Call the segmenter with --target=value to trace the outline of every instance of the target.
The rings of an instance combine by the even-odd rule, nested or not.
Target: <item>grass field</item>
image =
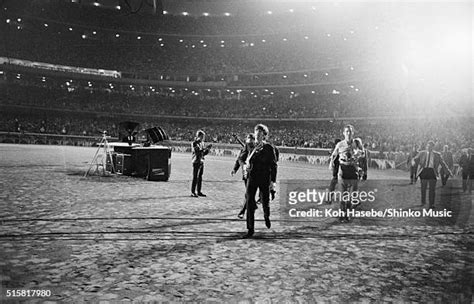
[[[459,179],[450,180],[447,186],[437,189],[436,210],[450,210],[453,215],[448,218],[358,218],[341,225],[337,218],[328,217],[305,219],[301,222],[288,222],[281,204],[284,200],[278,191],[276,199],[271,204],[272,229],[265,229],[261,208],[257,210],[256,239],[244,240],[245,222],[236,217],[243,200],[244,187],[239,174],[231,178],[234,158],[207,156],[203,186],[206,198],[189,198],[192,168],[189,154],[174,153],[172,157],[172,172],[169,182],[150,182],[142,179],[122,176],[84,178],[83,174],[95,153],[95,148],[57,146],[0,145],[2,185],[0,251],[1,300],[19,300],[8,296],[6,291],[16,289],[49,289],[53,294],[47,299],[55,301],[138,301],[237,302],[241,301],[304,302],[458,301],[468,303],[472,302],[472,197],[462,193]],[[391,208],[421,210],[419,185],[409,185],[406,171],[369,171],[369,181],[361,185],[361,189],[378,189],[378,201],[369,205],[361,205],[360,210]],[[331,176],[327,168],[292,162],[279,162],[279,185],[295,183],[326,187]],[[332,205],[317,208],[338,208]]]

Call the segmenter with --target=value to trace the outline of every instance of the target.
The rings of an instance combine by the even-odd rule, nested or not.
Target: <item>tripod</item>
[[[101,141],[97,150],[91,162],[89,167],[84,176],[85,178],[91,174],[97,174],[100,176],[106,176],[106,172],[107,170],[106,166],[108,161],[110,161],[111,169],[111,173],[115,172],[115,170],[112,156],[112,152],[108,143],[107,138],[107,133],[108,132],[104,131]],[[91,171],[94,166],[96,170]]]

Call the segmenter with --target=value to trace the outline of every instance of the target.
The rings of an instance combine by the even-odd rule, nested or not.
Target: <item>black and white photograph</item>
[[[313,0],[0,0],[0,303],[346,303],[474,303],[474,60],[474,2],[466,0],[339,1]]]

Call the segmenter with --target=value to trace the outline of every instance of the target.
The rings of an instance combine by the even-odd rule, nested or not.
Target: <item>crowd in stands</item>
[[[10,21],[0,20],[0,56],[74,66],[109,69],[140,75],[151,75],[168,80],[201,81],[206,79],[226,81],[227,87],[221,89],[165,88],[148,89],[148,84],[131,83],[127,89],[110,86],[108,82],[89,84],[74,80],[31,77],[3,71],[0,80],[0,105],[5,111],[0,122],[0,131],[89,136],[95,136],[106,130],[113,136],[118,136],[120,121],[135,120],[141,123],[141,129],[156,126],[162,126],[174,141],[191,141],[197,129],[205,129],[209,141],[219,143],[235,143],[234,133],[242,136],[251,131],[258,117],[271,128],[270,140],[277,145],[293,147],[332,148],[336,138],[342,138],[343,124],[354,123],[357,135],[374,150],[393,152],[410,150],[412,145],[433,139],[440,145],[449,144],[454,150],[473,144],[472,118],[457,118],[467,107],[451,100],[457,96],[431,94],[417,95],[382,87],[374,80],[368,81],[362,72],[367,58],[376,59],[377,45],[384,44],[382,30],[376,35],[364,35],[362,31],[342,34],[341,27],[329,37],[325,28],[311,17],[287,15],[263,18],[188,18],[181,16],[149,16],[133,15],[72,4],[62,4],[52,1],[47,8],[33,4],[0,11],[0,17]],[[265,89],[265,85],[304,85],[312,83],[325,84],[340,83],[350,88],[351,94],[334,90],[295,92]],[[441,113],[452,118],[410,119],[405,116],[441,117]],[[236,91],[242,85],[260,86]],[[265,119],[294,119],[294,121],[271,121]],[[377,116],[391,117],[383,120],[374,120]],[[304,118],[323,119],[310,122]],[[359,87],[358,81],[366,83]]]
[[[153,92],[146,86],[147,91],[140,92],[140,87],[135,91],[130,90],[129,86],[125,92],[114,89],[94,90],[77,85],[73,82],[68,86],[64,80],[60,83],[46,85],[38,79],[31,81],[24,79],[0,85],[0,101],[2,105],[22,106],[54,109],[122,114],[151,115],[190,117],[206,117],[244,119],[249,118],[296,119],[305,118],[324,118],[330,120],[348,117],[361,117],[400,116],[424,114],[462,113],[463,107],[448,103],[430,105],[430,112],[423,108],[426,104],[416,105],[407,100],[398,100],[398,95],[391,99],[386,95],[378,93],[383,99],[375,94],[371,94],[366,92],[358,94],[314,94],[310,93],[302,94],[291,94],[287,92],[271,94],[262,90],[258,93],[253,94],[246,92],[231,94],[222,89],[220,95],[214,90],[201,90],[201,95],[194,95],[195,91],[190,89],[176,88],[173,93],[167,88]]]
[[[474,137],[472,131],[473,119],[468,118],[433,119],[428,121],[417,119],[402,119],[396,120],[372,121],[355,120],[335,121],[322,121],[306,122],[302,121],[288,122],[258,121],[266,123],[271,130],[270,139],[275,144],[280,146],[314,148],[333,148],[335,138],[342,138],[342,129],[345,124],[351,123],[355,126],[356,134],[371,150],[385,152],[408,152],[415,143],[422,148],[429,138],[435,141],[439,151],[446,144],[455,151],[468,147],[474,143]],[[4,115],[1,120],[0,131],[91,136],[98,136],[105,130],[112,136],[118,136],[120,131],[118,125],[126,118],[114,116],[106,117],[99,115],[72,115],[68,113],[38,112],[34,114],[11,113]],[[247,132],[251,132],[257,121],[231,121],[201,120],[154,118],[135,119],[141,123],[139,129],[143,130],[156,126],[162,127],[174,141],[191,141],[197,129],[202,129],[207,132],[207,141],[217,143],[236,143],[233,133],[243,138]]]

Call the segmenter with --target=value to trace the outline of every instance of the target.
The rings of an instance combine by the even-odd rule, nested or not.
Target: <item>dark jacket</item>
[[[255,150],[250,153],[248,161],[249,163],[249,178],[254,179],[268,180],[272,182],[276,182],[277,170],[277,154],[274,147],[269,143],[265,142],[262,144],[258,144],[255,148]]]
[[[460,158],[459,161],[459,165],[462,169],[466,171],[468,170],[469,162],[469,156],[464,153],[463,153]]]
[[[450,172],[450,171],[443,159],[440,153],[432,150],[431,154],[433,158],[433,164],[434,164],[433,168],[437,178],[439,175],[438,168],[441,166],[445,171],[446,172]],[[426,166],[428,164],[426,164],[428,156],[428,151],[424,150],[419,152],[417,156],[412,160],[412,164],[414,163],[418,163],[417,177],[419,177],[422,171]]]
[[[192,163],[195,164],[203,163],[204,161],[204,156],[208,154],[210,150],[210,147],[204,147],[204,146],[203,142],[199,139],[196,138],[192,143]]]
[[[407,164],[406,162],[408,168],[412,167],[410,166],[417,167],[418,165],[416,162],[415,165],[412,165],[412,160],[418,155],[418,151],[411,151],[408,156],[407,160]]]

